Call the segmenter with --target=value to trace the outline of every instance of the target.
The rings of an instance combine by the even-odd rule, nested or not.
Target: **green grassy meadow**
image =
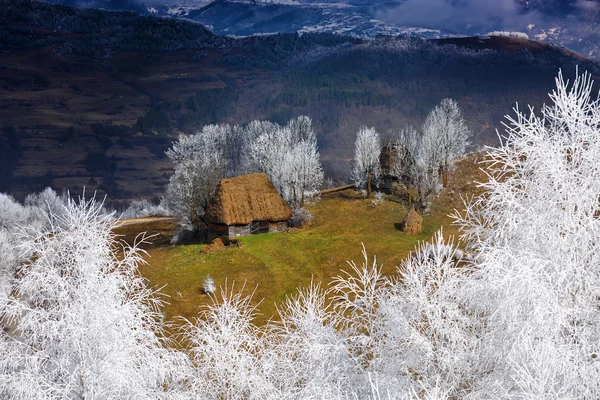
[[[176,320],[179,316],[194,320],[202,306],[212,302],[209,296],[203,293],[202,286],[206,275],[212,276],[217,286],[226,286],[252,294],[259,313],[255,321],[258,325],[276,317],[276,307],[299,288],[308,286],[312,279],[326,287],[343,270],[350,270],[347,261],[353,260],[358,264],[363,263],[362,246],[367,250],[370,264],[376,258],[385,275],[395,274],[398,266],[420,241],[428,241],[441,226],[446,237],[460,233],[451,225],[452,219],[447,216],[461,205],[460,195],[476,192],[474,181],[481,180],[477,156],[470,156],[461,162],[448,187],[433,202],[430,213],[424,215],[423,232],[417,235],[406,235],[399,229],[408,209],[403,199],[389,194],[383,203],[373,206],[372,200],[363,198],[352,190],[326,195],[307,207],[315,218],[310,226],[281,233],[272,233],[239,238],[242,247],[229,247],[210,254],[203,253],[206,244],[170,245],[164,242],[148,249],[147,264],[140,267],[140,271],[152,287],[162,288],[162,292],[168,295],[165,311],[168,320]],[[161,221],[160,226],[169,226]]]
[[[201,251],[206,245],[201,244],[161,247],[149,250],[148,265],[141,268],[141,272],[150,282],[152,286],[165,286],[163,290],[170,297],[166,312],[169,319],[179,315],[192,319],[197,313],[198,307],[211,299],[201,290],[206,275],[212,276],[218,286],[233,285],[253,295],[255,301],[262,301],[259,307],[260,313],[257,322],[263,322],[275,315],[275,303],[280,303],[300,287],[308,286],[312,280],[326,285],[346,267],[346,260],[362,261],[362,243],[370,256],[377,255],[377,263],[383,263],[385,274],[392,274],[401,261],[414,247],[419,240],[427,240],[440,226],[432,217],[425,216],[423,234],[406,236],[398,229],[406,211],[404,206],[393,201],[387,201],[374,207],[369,206],[370,200],[345,198],[338,195],[323,199],[309,208],[314,217],[313,224],[308,227],[287,232],[256,235],[240,238],[242,246],[223,249],[212,254],[205,254]]]

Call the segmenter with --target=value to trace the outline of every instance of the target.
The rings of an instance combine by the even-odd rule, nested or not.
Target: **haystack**
[[[411,209],[407,214],[404,219],[402,224],[403,232],[407,234],[417,234],[422,232],[422,228],[423,220],[421,216],[416,212],[414,208]]]
[[[212,254],[223,249],[226,247],[224,243],[221,238],[216,238],[213,240],[203,249],[202,253],[207,254]]]
[[[282,230],[284,224],[287,229],[287,221],[293,217],[291,210],[265,174],[251,174],[243,176],[221,180],[214,196],[209,203],[205,215],[210,227],[216,232],[229,236],[244,235],[252,233],[277,230]],[[232,230],[228,227],[238,227]]]

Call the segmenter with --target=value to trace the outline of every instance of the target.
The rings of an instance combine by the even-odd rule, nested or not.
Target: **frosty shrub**
[[[203,289],[204,293],[209,294],[213,294],[216,289],[215,283],[213,278],[209,275],[207,275],[203,282]]]
[[[170,216],[170,212],[166,203],[164,197],[159,204],[155,204],[150,201],[145,199],[132,201],[128,208],[123,213],[120,218],[125,219],[139,218],[155,216]]]
[[[196,368],[189,379],[192,398],[232,399],[246,399],[250,398],[261,399],[269,398],[275,391],[262,367],[262,360],[268,360],[266,349],[267,337],[260,334],[260,330],[252,322],[255,315],[255,306],[251,305],[251,296],[242,295],[242,290],[236,291],[232,288],[221,288],[217,294],[213,295],[213,304],[204,307],[195,322],[185,321],[182,330],[185,341],[190,344],[190,356]]]
[[[16,227],[28,225],[31,221],[32,215],[31,209],[25,207],[12,198],[12,196],[6,194],[0,193],[0,229],[5,230],[11,230]]]
[[[377,191],[374,195],[374,199],[372,200],[370,204],[374,207],[378,205],[383,203],[385,199],[385,195],[383,192]]]
[[[21,252],[18,246],[18,239],[15,234],[11,233],[6,230],[0,230],[0,298],[6,297],[10,293],[12,281],[13,281],[16,268],[23,259]]]
[[[303,227],[309,224],[313,221],[313,217],[311,213],[305,208],[297,208],[293,210],[292,221],[292,225],[295,227]]]
[[[84,398],[95,399],[168,397],[185,365],[185,359],[165,345],[162,316],[158,311],[160,301],[137,272],[137,267],[142,261],[142,255],[137,248],[121,247],[111,232],[114,224],[94,200],[75,202],[68,199],[63,215],[46,215],[53,229],[36,228],[25,232],[20,245],[31,255],[22,266],[9,298],[0,303],[0,319],[16,329],[14,337],[0,330],[0,397],[26,399],[53,398],[67,399]]]
[[[24,204],[27,207],[33,210],[39,210],[38,218],[43,219],[47,214],[52,214],[57,216],[62,215],[65,211],[65,207],[67,199],[67,195],[59,196],[52,188],[48,187],[41,192],[28,195],[25,199]]]
[[[40,228],[50,229],[50,221],[46,214],[51,211],[57,214],[64,212],[64,198],[58,197],[50,187],[39,193],[26,196],[25,207],[8,195],[0,193],[0,296],[5,296],[9,291],[17,267],[27,256],[25,249],[19,246],[22,240],[23,232],[27,230]]]
[[[184,328],[185,341],[192,344],[191,352],[195,370],[190,381],[195,396],[214,398],[243,399],[321,399],[432,398],[461,397],[473,378],[470,355],[476,338],[477,326],[459,295],[467,269],[457,268],[453,261],[454,245],[445,243],[440,232],[429,245],[422,245],[399,269],[396,278],[384,278],[375,259],[371,262],[363,248],[363,263],[349,262],[349,270],[338,275],[328,290],[323,290],[318,282],[301,289],[278,307],[279,320],[259,329],[253,323],[255,309],[251,297],[224,288],[213,299],[213,303],[204,308],[195,322],[186,321]]]
[[[281,322],[271,324],[268,331],[270,348],[264,353],[270,359],[262,364],[270,367],[265,369],[278,391],[274,392],[274,398],[309,399],[339,399],[351,396],[350,386],[354,383],[350,381],[358,369],[347,348],[347,338],[336,327],[336,321],[325,292],[318,283],[311,283],[310,287],[298,289],[298,294],[287,298],[283,305],[277,307]]]
[[[529,35],[526,33],[522,32],[518,32],[512,31],[514,32],[508,31],[492,31],[494,32],[490,32],[485,36],[495,36],[510,37],[524,39],[529,39]]]

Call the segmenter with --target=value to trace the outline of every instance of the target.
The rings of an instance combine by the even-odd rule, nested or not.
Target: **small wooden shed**
[[[205,218],[208,223],[209,231],[221,236],[242,236],[261,233],[283,231],[288,228],[289,221],[292,217],[292,211],[277,191],[268,177],[264,174],[249,174],[242,176],[221,180],[213,197],[210,201],[206,211]]]

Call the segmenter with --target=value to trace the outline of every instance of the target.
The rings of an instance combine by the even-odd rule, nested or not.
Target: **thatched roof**
[[[392,175],[392,166],[400,155],[400,151],[399,146],[394,143],[387,143],[382,149],[379,159],[380,159],[380,165],[384,176]]]
[[[224,179],[220,182],[215,194],[208,205],[206,213],[206,220],[211,223],[231,225],[246,225],[253,221],[288,221],[292,216],[291,210],[265,174],[250,174],[234,178]]]

